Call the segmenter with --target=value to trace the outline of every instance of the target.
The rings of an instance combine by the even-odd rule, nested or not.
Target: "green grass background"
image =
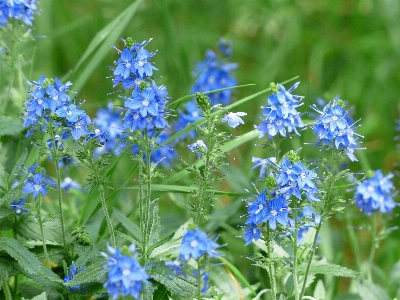
[[[191,83],[191,73],[196,63],[203,60],[206,49],[214,49],[220,35],[233,41],[232,60],[240,65],[234,73],[240,84],[252,83],[256,86],[239,89],[234,93],[234,99],[240,99],[268,87],[271,80],[278,83],[298,75],[301,83],[295,93],[306,97],[300,111],[310,111],[309,107],[319,96],[329,101],[338,95],[354,107],[354,120],[362,118],[357,132],[363,135],[366,150],[355,152],[361,163],[350,163],[351,169],[355,172],[381,168],[385,173],[394,170],[399,157],[395,142],[395,120],[399,117],[400,73],[400,3],[396,0],[375,1],[371,0],[315,1],[263,0],[142,0],[119,36],[114,29],[102,41],[103,36],[98,36],[93,50],[81,64],[77,66],[94,37],[134,2],[123,0],[68,0],[40,0],[41,14],[35,17],[33,34],[37,37],[23,52],[34,55],[30,80],[37,80],[41,74],[73,81],[72,90],[79,92],[78,99],[85,100],[84,107],[93,118],[96,110],[117,97],[108,93],[114,92],[110,78],[112,71],[108,68],[118,56],[112,45],[122,49],[123,44],[120,38],[130,36],[139,41],[154,38],[147,48],[152,51],[159,50],[155,58],[157,82],[166,85],[173,100],[181,97]],[[368,254],[370,238],[366,230],[356,230],[360,243],[360,253],[355,254],[349,248],[343,217],[337,217],[326,228],[322,251],[332,262],[355,268],[354,255],[365,259]],[[242,232],[235,226],[245,222],[237,216],[244,213],[244,205],[235,205],[235,216],[227,222],[212,222],[208,229],[222,231],[222,241],[227,243],[227,255],[252,283],[265,279],[265,271],[253,267],[245,257],[252,247],[243,248],[243,240],[234,237]],[[228,181],[218,188],[238,192],[250,187],[250,181],[257,181],[256,172],[249,173],[252,156],[266,157],[272,154],[265,149],[251,146],[262,141],[254,141],[232,151],[229,156],[232,164],[223,170],[228,176]],[[398,230],[384,240],[378,250],[376,261],[375,280],[384,287],[389,285],[387,278],[392,266],[400,259]],[[166,199],[161,208],[164,233],[171,232],[187,219],[184,195],[164,194],[158,195]],[[248,112],[247,124],[234,134],[242,134],[252,129],[261,110],[259,106],[267,104],[265,95],[252,100],[236,110]],[[136,214],[134,206],[129,199],[130,194],[126,192],[110,193],[110,204]],[[121,187],[129,172],[128,164],[118,164],[113,180],[113,187]],[[308,131],[303,137],[285,145],[286,149],[302,146],[302,142],[313,142],[313,135]],[[350,283],[346,280],[339,280],[331,290],[332,295],[347,291]],[[241,198],[223,197],[215,205],[215,210],[237,203]],[[318,153],[312,146],[303,146],[302,155],[310,157]],[[354,222],[367,229],[368,218],[356,216]],[[396,209],[389,225],[399,225],[399,220]],[[194,158],[185,152],[180,158],[190,163]],[[179,159],[172,170],[185,168]],[[350,207],[353,217],[358,212]],[[85,173],[75,173],[84,179]],[[230,253],[229,246],[238,251]]]

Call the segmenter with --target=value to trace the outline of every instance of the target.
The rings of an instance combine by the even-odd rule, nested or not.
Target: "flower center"
[[[53,100],[58,101],[58,94],[56,94],[53,96]]]
[[[123,276],[129,276],[131,272],[129,269],[124,269],[122,272]]]
[[[138,63],[138,64],[141,68],[144,64],[144,61],[140,60]]]
[[[273,105],[269,108],[272,110],[277,110],[276,106],[274,105]]]
[[[79,123],[77,123],[75,126],[76,129],[79,129],[83,126]]]
[[[126,68],[130,68],[131,66],[131,62],[126,62],[125,66]]]
[[[193,118],[194,117],[198,117],[199,115],[200,114],[196,111],[192,113]]]
[[[148,122],[152,122],[153,119],[152,116],[148,116],[146,119]]]
[[[34,186],[34,187],[36,191],[39,191],[41,189],[41,185],[37,184]]]
[[[142,101],[142,105],[146,107],[149,105],[149,101],[147,99]]]
[[[264,208],[263,204],[259,204],[258,207],[257,211],[254,213],[257,214],[263,209],[263,206]]]
[[[291,171],[293,170],[289,169],[285,172],[289,175],[293,172]]]
[[[335,121],[339,120],[338,119],[338,117],[334,115],[333,117],[332,115],[332,120]]]
[[[43,99],[38,99],[38,103],[40,106],[43,102]]]
[[[272,216],[276,216],[278,212],[275,210],[271,210],[271,214]]]
[[[193,242],[192,240],[190,244],[192,248],[196,248],[198,245],[198,241],[197,240],[193,240]]]
[[[304,178],[302,179],[306,178],[306,172],[302,172],[301,174],[301,178]]]
[[[67,115],[71,116],[73,114],[72,111],[68,111],[67,114]]]
[[[366,189],[370,192],[373,192],[374,191],[374,187],[372,186],[370,186]]]
[[[276,123],[277,126],[279,126],[283,123],[282,122],[281,120],[277,120]]]
[[[137,120],[139,118],[139,114],[134,114],[133,117],[133,119]]]

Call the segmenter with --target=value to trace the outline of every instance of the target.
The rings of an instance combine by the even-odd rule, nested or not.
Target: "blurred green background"
[[[394,121],[399,117],[400,86],[400,2],[396,0],[351,0],[335,1],[329,0],[299,1],[279,0],[272,1],[252,0],[143,0],[120,37],[130,36],[139,41],[155,38],[147,47],[150,51],[159,50],[154,59],[157,69],[154,76],[163,76],[156,81],[166,85],[173,100],[179,98],[190,85],[195,64],[203,59],[206,49],[214,49],[219,37],[224,36],[234,42],[232,60],[240,65],[234,73],[240,84],[252,83],[256,86],[239,89],[234,93],[234,99],[240,99],[268,87],[271,81],[280,82],[298,75],[301,83],[295,94],[306,96],[300,112],[311,111],[309,107],[319,96],[329,101],[338,96],[348,101],[349,106],[354,106],[354,120],[362,118],[357,132],[364,136],[364,150],[355,152],[361,164],[351,163],[350,167],[355,172],[381,168],[384,172],[395,171],[395,164],[399,157],[394,138],[397,134]],[[26,48],[26,53],[35,53],[30,80],[38,80],[41,74],[75,82],[71,89],[79,92],[78,99],[86,101],[84,107],[93,118],[97,108],[105,106],[115,95],[107,95],[114,90],[110,78],[112,71],[108,68],[118,56],[112,45],[122,50],[123,44],[117,36],[108,46],[109,50],[102,57],[95,49],[79,68],[75,68],[92,40],[100,30],[112,22],[133,1],[119,0],[71,0],[67,1],[41,0],[39,6],[42,11],[35,19],[33,34],[38,38]],[[264,149],[251,147],[256,141],[230,153],[237,158],[225,171],[230,179],[220,187],[240,192],[250,187],[249,170],[251,166],[251,156],[266,157],[271,155]],[[354,268],[354,255],[347,244],[344,218],[337,217],[326,230],[322,251],[332,262]],[[265,271],[253,268],[245,257],[249,252],[249,247],[244,249],[242,240],[234,238],[242,232],[233,224],[243,224],[244,220],[236,216],[227,224],[213,224],[209,229],[222,231],[222,240],[237,249],[232,258],[252,283],[265,276]],[[377,255],[376,281],[385,287],[385,275],[400,258],[398,230],[383,241]],[[266,104],[266,95],[253,100],[237,110],[248,112],[246,123],[236,134],[246,133],[257,123],[255,116],[261,113],[260,106]],[[173,207],[163,217],[166,233],[175,229],[185,218],[177,219]],[[368,255],[370,239],[365,230],[356,231],[360,239],[360,256],[362,260]],[[313,142],[313,135],[309,132],[292,143],[301,147],[301,142]],[[316,153],[312,146],[304,146],[303,155],[309,158]],[[183,196],[168,195],[177,206],[184,201]],[[347,291],[349,280],[340,280],[338,290]],[[82,81],[91,59],[94,59],[93,71]],[[216,208],[241,199],[223,198]],[[399,225],[399,220],[396,211],[390,225]],[[358,218],[353,222],[362,224],[367,218]],[[115,185],[122,176],[122,172],[113,179]],[[250,180],[256,180],[257,172],[252,172]],[[179,214],[185,214],[183,205]],[[178,161],[179,169],[185,167]],[[307,151],[314,151],[310,156]],[[186,154],[181,158],[188,159]]]

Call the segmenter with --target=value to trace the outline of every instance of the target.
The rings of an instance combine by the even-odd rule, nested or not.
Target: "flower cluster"
[[[36,6],[37,0],[0,0],[0,25],[6,26],[8,24],[9,18],[17,19],[18,20],[22,20],[27,26],[32,26],[33,16],[36,10]]]
[[[63,84],[58,78],[52,79],[46,78],[43,74],[39,80],[40,81],[30,83],[31,89],[29,93],[31,96],[25,104],[24,127],[38,127],[44,132],[47,128],[48,122],[52,122],[52,125],[58,127],[67,127],[74,140],[78,140],[81,136],[90,134],[88,127],[90,125],[91,121],[87,114],[73,103],[67,94],[69,87],[73,84],[70,82]],[[70,135],[65,132],[61,134],[62,139],[67,139]],[[28,135],[32,133],[31,130]]]
[[[156,129],[164,129],[169,126],[166,120],[165,104],[169,100],[167,90],[165,86],[157,86],[154,81],[150,81],[153,74],[153,70],[157,70],[149,60],[157,53],[155,52],[150,52],[144,48],[151,40],[140,43],[134,42],[131,38],[127,38],[124,42],[125,46],[122,52],[116,48],[120,55],[119,59],[115,63],[113,83],[115,88],[121,82],[123,89],[128,90],[133,89],[130,97],[125,98],[125,116],[123,125],[123,129],[140,130],[146,130],[150,132]]]
[[[237,68],[237,63],[227,63],[222,61],[214,51],[208,50],[204,61],[201,62],[197,65],[193,76],[198,77],[190,92],[192,94],[199,92],[204,92],[231,87],[237,85],[237,80],[229,73]],[[196,105],[195,101],[193,100],[186,103],[185,110],[183,111],[179,110],[179,116],[175,126],[175,131],[179,131],[186,127],[188,124],[192,123],[201,117],[201,110]],[[206,94],[210,99],[212,105],[221,104],[225,105],[230,103],[232,91],[230,88],[222,91]],[[227,58],[229,58],[232,52],[231,48],[232,44],[231,42],[221,38],[218,47],[221,53]],[[193,129],[189,134],[192,139],[195,135],[195,132]],[[183,138],[188,135],[184,135],[180,138]]]
[[[126,143],[124,143],[125,135],[123,134],[121,118],[121,108],[114,109],[113,105],[110,102],[107,106],[107,109],[100,108],[97,112],[96,118],[94,118],[94,122],[97,128],[103,132],[107,133],[108,139],[107,143],[95,149],[95,156],[98,156],[103,153],[112,151],[115,155],[119,155],[126,145]]]
[[[247,214],[246,227],[244,235],[245,245],[250,244],[252,240],[259,240],[261,232],[258,226],[267,221],[272,230],[276,229],[278,223],[285,227],[289,224],[288,211],[288,205],[292,196],[300,200],[303,194],[311,202],[320,200],[316,195],[318,191],[316,184],[317,175],[314,170],[310,170],[301,163],[297,155],[291,151],[288,156],[282,159],[278,166],[274,157],[268,159],[252,158],[256,164],[253,168],[260,166],[261,170],[260,176],[263,177],[269,168],[274,169],[267,176],[267,180],[269,188],[265,188],[262,192],[257,195],[257,199],[248,205]]]
[[[297,129],[305,127],[305,125],[301,119],[301,114],[295,109],[302,105],[303,96],[292,95],[291,92],[297,88],[300,82],[296,82],[288,91],[280,84],[271,83],[271,88],[273,92],[268,98],[268,106],[263,107],[263,114],[262,123],[256,127],[261,133],[259,137],[260,138],[266,135],[270,139],[279,133],[282,137],[286,137],[287,133],[293,132],[297,135],[300,135]]]
[[[53,187],[57,187],[56,182],[47,175],[44,169],[39,167],[38,168],[36,164],[28,169],[28,175],[26,179],[25,184],[22,189],[23,194],[32,194],[33,197],[37,197],[38,194],[47,195],[47,186]]]
[[[132,295],[137,300],[142,289],[143,284],[150,284],[148,275],[145,270],[138,262],[136,258],[137,254],[134,243],[129,247],[129,251],[125,249],[122,250],[107,246],[109,253],[110,251],[111,257],[104,253],[102,253],[108,260],[104,268],[107,272],[107,279],[104,285],[112,299],[117,299],[120,293],[124,296]]]
[[[392,209],[396,206],[396,204],[393,199],[394,193],[394,187],[391,181],[393,174],[390,173],[384,177],[381,170],[375,170],[369,177],[365,179],[357,186],[356,191],[354,196],[357,207],[367,215],[370,215],[374,212],[379,210],[382,213],[391,213]]]
[[[330,147],[334,147],[337,149],[345,149],[347,155],[351,161],[358,161],[354,155],[354,146],[358,145],[357,139],[362,136],[354,132],[354,123],[350,126],[346,117],[347,113],[343,108],[344,104],[343,100],[336,100],[327,104],[321,112],[315,105],[311,107],[320,114],[320,115],[314,123],[313,125],[313,129],[318,138],[317,144],[322,143]]]

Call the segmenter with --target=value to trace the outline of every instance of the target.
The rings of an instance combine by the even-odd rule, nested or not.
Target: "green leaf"
[[[170,291],[163,285],[159,283],[158,284],[156,289],[154,292],[153,299],[156,300],[169,300],[171,295]]]
[[[179,294],[184,297],[188,297],[194,293],[197,289],[197,279],[192,276],[187,275],[187,277],[175,276],[171,276],[171,272],[169,267],[165,265],[165,261],[160,261],[153,263],[154,267],[149,270],[149,274],[153,279],[167,287],[171,292]]]
[[[80,255],[79,256],[79,257],[75,262],[76,267],[80,268],[81,267],[85,266],[89,260],[93,257],[94,257],[98,256],[100,252],[99,251],[94,245],[89,245],[91,246],[85,247],[87,248],[85,252]]]
[[[317,265],[313,265],[310,267],[309,274],[322,274],[335,276],[342,277],[357,277],[360,273],[338,265],[330,264],[319,264]],[[299,271],[300,274],[304,274],[305,271],[303,267]]]
[[[139,299],[142,300],[153,300],[153,289],[150,285],[146,284],[143,284],[142,286],[142,290],[139,296]]]
[[[391,300],[391,299],[385,290],[381,287],[367,280],[359,280],[357,283],[358,288],[359,292],[360,295],[363,300]]]
[[[8,275],[11,269],[11,267],[7,260],[3,259],[0,259],[0,288],[2,285],[4,280],[5,281],[8,277]]]
[[[3,237],[0,240],[0,249],[6,252],[17,261],[20,266],[29,274],[39,274],[42,266],[40,262],[34,254],[33,254],[21,244],[17,240],[9,238]]]
[[[110,51],[111,47],[120,37],[124,29],[129,23],[142,1],[143,0],[138,0],[129,6],[109,24],[99,32],[98,32],[89,45],[82,58],[75,69],[75,72],[87,58],[91,57],[89,62],[76,80],[75,79],[74,91],[77,92],[83,87],[89,78],[94,72],[98,66]]]
[[[15,188],[10,191],[0,199],[0,205],[3,205],[3,203],[8,202],[11,200],[17,199],[17,198],[21,192],[24,185],[24,184],[22,181],[20,184],[15,187]]]
[[[114,230],[115,235],[122,238],[131,243],[135,243],[136,247],[140,250],[142,250],[142,246],[140,242],[135,239],[131,236],[129,236],[117,230]]]
[[[13,117],[9,116],[0,116],[0,136],[7,135],[14,135],[18,134],[24,130],[22,121],[18,118]]]
[[[25,238],[29,240],[43,240],[40,232],[40,226],[37,219],[31,215],[26,214],[22,214],[14,227],[15,232]],[[44,235],[46,240],[59,243],[62,243],[61,226],[59,222],[54,220],[50,220],[43,223]]]
[[[115,208],[113,208],[113,215],[116,217],[123,227],[127,229],[133,236],[136,240],[142,242],[142,235],[139,227],[133,222]]]
[[[47,296],[46,292],[45,292],[41,293],[42,294],[36,296],[31,299],[32,300],[47,300]]]
[[[239,270],[232,264],[229,261],[222,257],[217,258],[224,263],[227,266],[237,279],[239,279],[244,285],[250,289],[254,296],[258,295],[256,293],[250,284]]]
[[[64,283],[65,286],[69,286],[69,287],[86,283],[94,282],[98,282],[99,278],[103,277],[106,271],[105,272],[104,266],[106,263],[106,259],[102,258],[104,257],[99,257],[94,263],[81,272],[75,275],[75,277],[70,281],[66,283]]]
[[[11,186],[15,179],[19,167],[25,164],[28,154],[28,150],[25,148],[22,153],[16,164],[10,174],[8,181],[8,186]]]
[[[181,193],[185,193],[187,194],[199,189],[198,187],[192,187],[175,185],[159,184],[152,184],[151,189],[153,190],[151,191],[164,192]],[[213,193],[216,195],[233,196],[243,196],[248,194],[246,193],[241,193],[229,192],[221,191],[217,190],[207,189],[208,192]],[[120,188],[119,190],[139,190],[139,186],[129,186],[131,187]],[[148,190],[146,186],[143,186],[144,190]]]
[[[159,212],[158,203],[158,199],[155,199],[150,203],[149,220],[150,235],[149,242],[149,247],[151,247],[157,243],[159,239],[160,224],[160,220],[158,210]]]
[[[326,292],[323,281],[321,279],[319,280],[318,280],[313,293],[313,297],[317,299],[325,299],[326,297]]]

